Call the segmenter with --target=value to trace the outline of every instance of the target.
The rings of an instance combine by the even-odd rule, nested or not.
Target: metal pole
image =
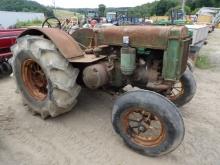
[[[52,0],[52,3],[54,7],[54,12],[56,12],[56,0]]]
[[[182,0],[182,7],[183,17],[185,20],[185,0]]]

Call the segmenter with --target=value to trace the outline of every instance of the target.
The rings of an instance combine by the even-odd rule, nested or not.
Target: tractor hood
[[[182,40],[189,37],[188,33],[188,29],[184,26],[123,26],[119,27],[112,27],[97,29],[95,30],[97,42],[97,45],[118,45],[122,46],[123,44],[123,39],[124,35],[129,37],[130,45],[132,47],[137,47],[157,49],[161,49],[163,50],[167,48],[167,46],[169,39],[173,39]]]

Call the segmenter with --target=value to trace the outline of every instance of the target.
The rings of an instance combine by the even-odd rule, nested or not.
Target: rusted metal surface
[[[160,90],[158,91],[162,90],[166,90],[170,88],[170,85],[166,84],[159,84],[158,82],[152,83],[154,82],[151,82],[147,83],[147,88],[149,89],[156,90]]]
[[[162,143],[162,142],[165,138],[166,135],[164,125],[158,116],[155,115],[149,111],[145,110],[147,109],[140,108],[136,107],[138,108],[132,108],[128,109],[126,113],[122,115],[122,124],[126,133],[128,134],[132,140],[132,141],[138,145],[146,147],[153,147],[158,145]]]
[[[34,61],[31,59],[27,59],[29,60],[25,60],[22,64],[22,78],[25,85],[30,95],[36,99],[36,100],[41,101],[45,99],[47,95],[47,79],[45,74],[39,64],[38,64]]]
[[[97,64],[86,67],[83,72],[83,80],[86,86],[91,89],[96,89],[108,83],[109,78],[108,74],[108,70],[107,66],[103,63],[99,63],[101,64]]]
[[[96,55],[92,54],[86,54],[82,56],[69,59],[68,60],[73,63],[90,63],[101,60],[102,59],[106,58],[107,57],[103,55],[99,55],[98,58]]]
[[[77,42],[68,34],[65,32],[59,29],[53,28],[31,28],[33,29],[29,29],[23,32],[19,37],[21,37],[25,35],[42,35],[49,39],[55,44],[57,48],[65,58],[70,59],[75,57],[79,57],[84,55],[84,53]]]
[[[167,27],[171,27],[169,37],[169,39],[184,39],[189,37],[189,33],[187,28],[184,26],[169,26]]]
[[[95,33],[94,33],[93,29],[85,28],[81,29],[79,29],[73,32],[71,35],[75,40],[84,46],[88,48],[94,45],[91,45],[95,43],[93,43],[94,41],[94,37]]]
[[[189,35],[188,34],[187,28],[186,28],[182,26],[178,27],[168,26],[124,26],[120,27],[113,27],[100,29],[96,29],[96,35],[97,39],[96,43],[99,45],[104,45],[102,44],[109,45],[119,45],[119,46],[123,45],[123,36],[128,36],[130,41],[130,46],[132,47],[136,47],[140,48],[141,47],[145,48],[160,49],[166,49],[169,38],[173,38],[180,39],[185,38]]]

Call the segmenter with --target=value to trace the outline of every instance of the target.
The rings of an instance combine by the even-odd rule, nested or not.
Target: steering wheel
[[[61,24],[60,20],[56,17],[51,17],[47,18],[43,23],[42,26],[43,29],[46,25],[48,28],[57,28],[61,29]]]

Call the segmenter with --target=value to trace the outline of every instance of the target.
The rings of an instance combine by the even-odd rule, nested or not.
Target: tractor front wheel
[[[25,103],[29,106],[30,110],[34,113],[40,114],[43,119],[49,116],[54,117],[66,112],[70,111],[77,102],[77,97],[80,91],[81,87],[75,83],[79,72],[79,70],[73,67],[57,50],[54,44],[50,41],[41,37],[37,36],[25,36],[18,39],[17,43],[12,49],[14,55],[13,58],[13,66],[14,74],[17,84],[17,86],[23,97]]]
[[[183,139],[185,131],[184,126],[183,120],[180,113],[177,108],[173,103],[163,96],[151,91],[135,91],[133,92],[129,92],[120,97],[116,102],[113,108],[112,117],[112,123],[115,130],[122,138],[127,145],[132,149],[142,154],[149,156],[158,156],[166,154],[172,151],[178,147],[181,143]]]

